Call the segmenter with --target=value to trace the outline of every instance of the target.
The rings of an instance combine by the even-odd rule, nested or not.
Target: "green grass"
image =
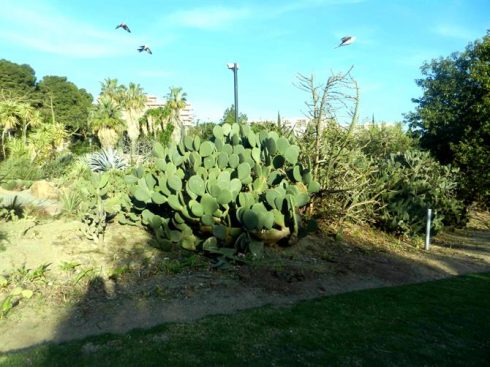
[[[191,366],[329,366],[477,366],[490,365],[490,273],[463,276],[445,280],[415,285],[360,291],[304,302],[294,306],[278,308],[268,307],[246,311],[230,316],[211,316],[197,322],[167,324],[148,330],[140,330],[121,335],[105,335],[59,345],[46,345],[0,357],[0,366]]]

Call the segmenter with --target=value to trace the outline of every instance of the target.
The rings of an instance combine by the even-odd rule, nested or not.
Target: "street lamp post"
[[[239,64],[235,62],[236,63],[229,63],[227,64],[227,68],[233,71],[234,75],[234,100],[235,118],[235,122],[238,123],[238,92],[237,71],[239,67]]]

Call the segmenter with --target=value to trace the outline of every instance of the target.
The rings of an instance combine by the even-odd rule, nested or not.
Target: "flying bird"
[[[131,32],[128,26],[123,22],[119,24],[115,29],[121,28],[125,30],[129,33],[131,33]]]
[[[149,52],[147,53],[152,54],[152,52],[150,48],[146,45],[143,45],[139,47],[138,50],[140,53],[144,51]]]
[[[336,47],[335,48],[352,44],[356,39],[356,37],[354,36],[346,36],[341,38],[341,43]]]

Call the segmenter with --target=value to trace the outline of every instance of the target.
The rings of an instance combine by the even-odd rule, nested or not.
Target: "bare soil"
[[[72,220],[43,220],[27,219],[0,224],[0,274],[10,282],[0,290],[0,304],[17,287],[35,291],[31,299],[20,299],[18,303],[0,322],[0,352],[26,348],[44,342],[60,342],[108,332],[123,333],[135,328],[146,328],[166,322],[189,321],[213,314],[229,314],[240,310],[269,304],[278,306],[292,304],[302,300],[361,289],[427,281],[466,273],[490,271],[490,215],[483,213],[474,216],[471,228],[443,233],[434,238],[430,252],[367,228],[352,226],[346,229],[342,241],[324,232],[318,232],[301,239],[296,245],[286,248],[268,248],[264,260],[217,267],[208,258],[178,250],[165,252],[149,247],[150,236],[140,228],[113,224],[108,227],[104,241],[100,243],[89,242],[79,231],[79,222]],[[33,277],[34,271],[49,263],[44,276]]]

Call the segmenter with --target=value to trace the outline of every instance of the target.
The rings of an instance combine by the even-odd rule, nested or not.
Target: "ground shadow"
[[[438,279],[449,276],[470,272],[490,270],[489,263],[470,261],[462,255],[446,253],[444,249],[435,247],[432,252],[421,254],[421,250],[404,248],[392,251],[385,247],[371,247],[361,241],[356,242],[349,238],[344,241],[335,241],[329,234],[318,232],[304,238],[293,247],[269,249],[266,261],[252,263],[232,264],[225,270],[215,269],[209,261],[189,252],[162,252],[150,259],[141,250],[125,251],[114,255],[114,269],[129,269],[109,274],[92,276],[87,282],[85,291],[58,324],[55,333],[48,341],[58,343],[108,333],[124,333],[136,328],[149,328],[166,322],[191,321],[213,314],[228,314],[241,310],[269,304],[278,305],[288,305],[302,300],[367,288],[392,286]],[[187,261],[186,265],[172,264],[170,256],[181,256],[180,264]],[[52,356],[47,352],[45,365],[51,365]],[[82,348],[86,353],[90,353],[90,348]]]

